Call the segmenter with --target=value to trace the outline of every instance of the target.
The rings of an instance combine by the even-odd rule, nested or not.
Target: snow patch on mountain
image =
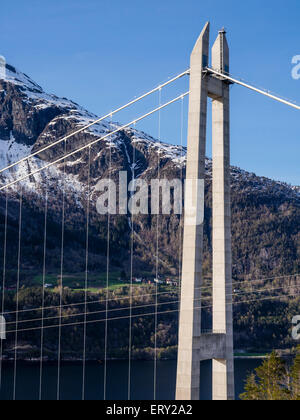
[[[162,142],[160,142],[152,137],[143,132],[138,131],[134,129],[129,129],[128,132],[131,137],[132,144],[139,143],[143,143],[149,151],[153,151],[158,153],[161,158],[165,158],[169,159],[174,163],[180,166],[184,165],[186,162],[186,155],[187,151],[186,147],[181,146],[177,146]]]
[[[10,139],[9,141],[0,139],[0,168],[3,168],[29,155],[31,151],[31,147],[29,146],[16,143],[12,133],[11,131],[10,135]]]
[[[0,185],[6,185],[20,179],[20,182],[14,184],[9,187],[9,191],[20,192],[20,185],[24,191],[35,193],[44,197],[46,190],[49,196],[56,194],[58,189],[64,188],[66,192],[70,193],[74,196],[77,203],[80,207],[82,206],[80,198],[87,187],[78,180],[76,175],[68,174],[62,176],[62,172],[60,168],[54,165],[47,168],[37,173],[34,173],[44,167],[47,163],[36,157],[34,157],[20,163],[12,168],[5,171],[1,174]],[[11,132],[9,141],[0,139],[0,167],[2,169],[30,155],[32,147],[17,143]],[[33,173],[33,175],[29,176],[28,175]],[[70,165],[72,162],[68,162]]]
[[[105,137],[106,147],[116,148],[122,153],[127,152],[127,159],[132,172],[136,169],[131,161],[121,133],[109,134],[113,131],[121,128],[120,124],[106,120],[102,120],[94,124],[99,118],[70,100],[45,93],[42,88],[26,75],[18,71],[7,63],[4,81],[19,87],[23,94],[22,99],[36,109],[46,109],[54,106],[62,110],[61,115],[57,116],[48,124],[48,128],[40,137],[46,137],[53,143],[56,139],[55,127],[60,120],[69,121],[75,126],[75,130],[90,126],[82,131],[94,136],[96,140]],[[145,133],[134,128],[126,128],[121,130],[130,140],[133,147],[140,145],[145,152],[145,156],[157,153],[160,159],[170,160],[177,168],[185,168],[187,151],[186,147],[173,145],[160,141]],[[232,186],[244,181],[244,188],[249,192],[257,190],[263,193],[271,190],[279,194],[289,194],[294,197],[300,197],[300,187],[294,187],[249,173],[237,167],[232,167],[231,171],[232,179]],[[33,148],[16,142],[12,133],[9,140],[0,140],[0,168],[5,167],[29,155]],[[60,188],[64,187],[61,183],[62,175],[61,166],[52,166],[23,181],[23,186],[30,190],[37,190],[40,184],[45,185],[46,181]],[[6,183],[25,176],[45,166],[45,162],[36,157],[17,165],[17,166],[1,175],[1,184]],[[65,188],[79,196],[85,190],[85,185],[78,181],[77,176],[69,173],[65,178]],[[206,159],[206,173],[208,177],[212,177],[212,163],[211,159]],[[67,161],[66,166],[71,167],[85,163],[81,158],[74,161]],[[96,158],[101,156],[102,149]],[[17,189],[17,184],[12,188]],[[6,89],[5,84],[2,93]]]
[[[5,71],[1,73],[1,79],[10,83],[13,84],[20,86],[24,89],[26,88],[29,90],[36,91],[42,93],[43,89],[28,76],[25,74],[19,71],[15,68],[12,66],[8,64],[6,64],[5,69]]]
[[[76,108],[81,108],[77,104],[65,98],[60,98],[55,95],[48,94],[43,91],[42,87],[33,81],[30,77],[14,68],[14,67],[6,63],[6,70],[2,76],[5,76],[1,79],[8,83],[18,86],[24,95],[24,100],[29,104],[35,103],[32,105],[38,109],[46,109],[53,106],[70,110]]]

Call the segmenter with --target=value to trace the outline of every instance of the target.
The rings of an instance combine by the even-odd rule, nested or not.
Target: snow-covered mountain
[[[232,167],[233,235],[235,258],[235,272],[260,274],[263,266],[274,272],[294,264],[298,265],[300,257],[299,217],[300,187],[294,187],[249,173],[239,168]],[[27,76],[10,65],[6,65],[5,77],[0,80],[0,169],[36,151],[60,138],[93,122],[97,117],[70,100],[45,93],[42,88]],[[93,204],[95,200],[95,185],[103,177],[117,178],[119,171],[127,171],[130,182],[134,170],[135,176],[149,180],[158,175],[158,161],[160,177],[177,178],[185,175],[186,149],[160,142],[148,135],[132,128],[128,128],[95,144],[91,149],[90,161],[91,167],[90,174],[92,232],[101,254],[106,254],[104,243],[106,239],[105,222],[97,214]],[[28,225],[34,238],[36,234],[34,224],[29,218],[37,214],[42,214],[46,192],[50,198],[53,223],[59,224],[61,220],[60,206],[63,186],[67,199],[66,208],[67,214],[66,218],[76,239],[70,246],[69,255],[81,255],[83,246],[82,239],[77,242],[76,233],[84,230],[89,154],[87,149],[67,159],[66,163],[61,162],[22,181],[24,200],[28,212]],[[1,174],[0,181],[1,185],[32,172],[63,155],[65,146],[68,152],[108,134],[120,125],[102,121],[66,140],[66,146],[62,143]],[[162,271],[173,272],[178,264],[179,252],[179,217],[172,216],[163,218],[161,230],[163,248],[161,260]],[[138,266],[151,266],[154,253],[155,220],[147,217],[138,217],[135,223]],[[125,269],[128,261],[129,228],[127,219],[120,216],[113,220],[115,232],[113,246],[119,257],[112,263]],[[211,241],[211,211],[210,207],[212,162],[207,158],[206,163],[207,192],[206,233],[206,255],[209,268]],[[20,187],[18,183],[9,190],[12,203],[16,203]],[[15,204],[11,204],[11,223],[17,225]],[[0,211],[4,211],[4,195],[0,194]],[[95,259],[101,266],[101,260],[94,249]],[[57,264],[53,251],[53,265]],[[58,242],[54,234],[53,243]],[[286,240],[290,244],[283,246]]]
[[[27,156],[33,151],[39,150],[44,146],[73,131],[81,128],[94,122],[97,117],[70,100],[45,93],[42,88],[33,81],[26,75],[18,71],[14,67],[7,65],[4,79],[0,79],[0,169]],[[169,159],[181,166],[185,161],[185,149],[167,144],[161,143],[144,133],[131,129],[127,129],[118,134],[110,137],[93,147],[95,161],[99,158],[104,148],[111,147],[114,153],[124,155],[124,165],[132,166],[132,156],[124,137],[143,151],[147,158],[159,152],[161,159]],[[32,172],[44,165],[44,161],[48,161],[62,154],[64,145],[51,149],[35,158],[31,159],[9,171],[3,173],[2,183],[22,177],[27,173]],[[67,141],[67,151],[74,150],[78,146],[106,135],[120,126],[118,124],[102,121],[93,125],[84,131]],[[57,169],[61,169],[61,164],[44,171],[40,175],[36,175],[22,183],[25,188],[36,188],[43,180],[58,176]],[[84,157],[68,159],[66,170],[72,172],[70,180],[80,190],[84,187],[77,179],[76,170],[86,163]],[[135,163],[137,169],[139,164]]]
[[[0,169],[22,158],[65,135],[94,122],[98,117],[84,109],[73,101],[48,94],[37,84],[26,75],[7,64],[4,79],[0,79]],[[153,169],[157,163],[157,153],[162,162],[169,161],[180,168],[184,167],[186,162],[186,149],[157,141],[145,133],[129,128],[115,135],[111,136],[94,147],[97,152],[93,159],[98,159],[104,148],[111,146],[115,153],[124,154],[124,164],[132,165],[132,150],[128,150],[129,144],[142,153],[147,160],[154,156]],[[106,135],[111,131],[119,128],[119,124],[102,121],[93,125],[84,131],[67,141],[67,150],[74,150],[78,145]],[[292,194],[299,194],[299,187],[290,187],[283,183],[278,183],[263,177],[258,178],[255,174],[251,174],[238,168],[232,168],[233,183],[237,179],[247,180],[252,187],[265,190],[277,186],[279,191],[284,188]],[[12,180],[15,176],[19,177],[44,165],[44,161],[49,161],[53,158],[61,156],[63,149],[62,144],[15,168],[16,174],[10,173],[3,174]],[[76,182],[75,169],[86,163],[84,158],[70,158],[66,167],[73,168],[72,173]],[[32,181],[40,182],[43,176],[35,176],[23,184],[31,188]],[[211,161],[207,159],[207,174],[211,176]],[[138,172],[144,169],[141,162],[136,162],[135,166]],[[52,176],[57,175],[56,169],[46,172]],[[147,165],[147,171],[151,170],[151,165]],[[58,170],[62,165],[57,165]]]

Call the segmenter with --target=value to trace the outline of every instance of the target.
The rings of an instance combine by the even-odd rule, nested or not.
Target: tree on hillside
[[[290,380],[290,386],[291,400],[300,400],[300,346],[298,346],[297,352],[294,361],[294,363],[291,369]]]
[[[267,360],[265,360],[261,366],[255,370],[256,373],[249,376],[246,383],[245,389],[245,393],[241,394],[240,398],[243,400],[289,400],[289,392],[286,385],[287,379],[287,372],[285,364],[274,351]]]
[[[300,345],[296,351],[293,363],[288,367],[274,351],[267,360],[263,362],[262,366],[256,369],[254,373],[250,374],[247,379],[245,387],[245,392],[239,396],[243,400],[300,400]]]

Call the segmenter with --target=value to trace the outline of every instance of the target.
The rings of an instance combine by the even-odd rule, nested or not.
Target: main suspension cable
[[[21,163],[26,161],[31,158],[36,156],[41,153],[63,142],[81,132],[86,130],[96,124],[104,120],[125,109],[156,92],[163,87],[167,86],[186,75],[188,75],[190,70],[189,69],[182,73],[181,73],[162,84],[122,106],[106,115],[88,124],[60,139],[38,150],[23,158],[12,164],[11,164],[0,170],[0,174],[5,171]]]
[[[105,140],[121,131],[150,116],[162,109],[163,109],[179,100],[183,97],[189,95],[189,91],[183,94],[164,104],[160,107],[153,110],[130,122],[103,136],[96,139],[89,143],[85,145],[80,147],[74,151],[71,152],[47,164],[42,167],[35,170],[23,176],[0,187],[0,191],[4,190],[4,189],[12,186],[19,182],[23,181],[31,177],[52,166],[57,164],[74,155],[101,141]]]
[[[267,90],[261,89],[247,83],[241,80],[242,79],[235,78],[229,75],[230,74],[223,73],[212,68],[208,67],[207,66],[206,70],[208,73],[213,74],[223,79],[225,79],[231,82],[242,86],[275,100],[298,110],[300,110],[300,106],[290,101],[271,93]]]

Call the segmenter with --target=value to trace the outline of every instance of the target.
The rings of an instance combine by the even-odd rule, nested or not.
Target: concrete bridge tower
[[[207,23],[198,39],[191,56],[187,167],[186,178],[192,180],[204,180],[205,166],[207,112],[207,97],[212,98],[212,135],[213,157],[213,331],[209,334],[201,334],[201,295],[202,277],[203,225],[187,223],[187,218],[185,214],[183,255],[181,304],[180,313],[176,400],[198,400],[200,396],[200,361],[213,360],[213,400],[234,400],[233,332],[232,311],[232,269],[231,236],[230,177],[230,140],[229,83],[225,79],[209,74],[205,70],[209,63],[209,23]],[[212,67],[222,73],[229,73],[229,50],[226,38],[225,30],[221,30],[212,49]],[[200,193],[194,191],[195,196]]]

